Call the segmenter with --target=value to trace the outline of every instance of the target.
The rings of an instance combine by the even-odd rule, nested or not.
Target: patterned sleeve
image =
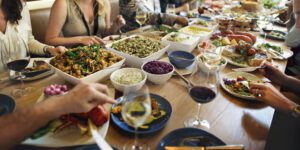
[[[45,55],[44,51],[43,53],[43,48],[48,45],[43,44],[36,40],[35,39],[33,35],[32,34],[32,30],[30,17],[29,10],[27,4],[25,4],[23,9],[22,12],[22,20],[26,22],[23,23],[26,23],[28,26],[28,32],[27,30],[28,38],[28,46],[31,53],[39,55]]]

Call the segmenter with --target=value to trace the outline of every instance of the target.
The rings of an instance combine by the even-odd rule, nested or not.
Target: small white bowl
[[[164,61],[160,61],[158,62],[163,62],[168,64],[171,65],[173,69],[171,69],[173,70],[165,74],[153,74],[148,72],[143,69],[145,64],[149,63],[148,62],[144,63],[141,68],[147,75],[147,79],[151,82],[155,84],[162,84],[167,82],[172,76],[175,70],[175,67],[170,63]]]
[[[201,54],[199,54],[196,58],[197,63],[199,67],[203,72],[208,73],[216,73],[218,71],[222,71],[225,67],[227,64],[227,60],[222,57],[221,60],[221,61],[225,63],[220,64],[219,67],[209,68],[205,64],[200,57],[204,54],[206,53],[203,53]],[[207,53],[208,54],[214,54],[212,53]]]
[[[126,92],[132,91],[136,91],[142,88],[145,83],[147,79],[147,74],[143,71],[139,69],[135,68],[123,68],[118,70],[117,70],[112,73],[110,77],[110,81],[111,80],[114,87],[118,90],[122,92],[124,92],[126,89]],[[126,72],[138,72],[142,73],[143,77],[143,80],[137,83],[133,84],[121,84],[115,81],[117,76]]]

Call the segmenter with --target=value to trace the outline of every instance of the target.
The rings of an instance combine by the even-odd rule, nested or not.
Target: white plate
[[[201,19],[197,18],[199,19],[195,19],[189,24],[191,25],[200,26],[198,27],[208,28],[214,30],[216,30],[218,27],[218,23],[214,21],[209,21]],[[201,20],[202,20],[208,23],[208,26],[207,27],[196,23]]]
[[[282,55],[283,57],[278,56],[275,54],[271,54],[273,53],[268,51],[269,54],[271,55],[272,59],[283,60],[285,60],[293,56],[294,52],[290,50],[290,48],[286,46],[281,46],[277,44],[272,44],[274,43],[270,44],[273,45],[281,47],[283,49],[283,53]],[[261,39],[258,39],[258,42],[256,42],[255,46],[258,46],[264,43],[267,43],[265,42]]]
[[[226,56],[222,55],[223,58],[226,59],[229,64],[239,67],[245,67],[243,68],[247,67],[251,67],[247,64],[242,64],[232,61],[232,59]]]
[[[175,66],[175,69],[179,74],[184,75],[188,75],[192,73],[193,73],[193,69],[199,68],[194,66],[197,65],[196,62],[196,60],[193,64],[188,67],[184,69],[177,69]],[[170,63],[169,58],[167,57],[163,57],[165,58],[160,59],[160,61],[164,61]],[[177,75],[175,73],[172,75]]]
[[[193,25],[191,25],[186,27],[185,27],[179,30],[179,32],[191,35],[200,37],[200,41],[207,39],[209,39],[213,32],[213,30],[206,28]],[[204,30],[199,32],[195,33],[197,32],[192,32],[190,28],[195,28],[200,30]],[[206,30],[208,31],[203,31]]]
[[[55,148],[62,147],[75,146],[84,145],[95,144],[95,142],[92,136],[85,135],[81,135],[79,130],[76,126],[72,126],[72,127],[67,128],[57,134],[49,133],[42,137],[34,140],[30,139],[26,139],[22,144],[29,145],[45,147],[50,147]],[[98,128],[98,131],[100,135],[101,135],[104,139],[106,135],[109,127],[109,122],[108,120],[105,124]],[[43,101],[45,99],[43,93],[39,98],[37,102]],[[111,106],[112,105],[106,105],[104,106],[106,110],[110,110]]]
[[[152,54],[147,57],[143,58],[138,58],[140,57],[135,56],[122,52],[119,51],[111,48],[112,44],[115,43],[131,38],[135,37],[138,35],[134,35],[117,41],[107,45],[107,47],[110,47],[110,50],[115,53],[126,58],[126,60],[125,64],[129,66],[139,68],[141,67],[143,63],[161,58],[168,49],[170,47],[169,43],[168,45],[156,40],[152,39],[153,40],[161,43],[163,48],[160,50]]]
[[[49,63],[52,67],[56,69],[57,74],[67,81],[73,84],[76,84],[82,81],[90,83],[95,83],[101,81],[102,81],[108,78],[110,74],[116,70],[118,70],[124,63],[126,59],[122,57],[124,59],[108,67],[98,71],[94,73],[89,75],[82,78],[77,78],[68,74],[53,66]]]
[[[168,51],[173,51],[180,50],[190,52],[194,50],[197,46],[197,45],[200,41],[200,37],[198,37],[182,33],[178,33],[172,32],[161,39],[163,43],[168,44],[170,44]],[[185,38],[185,40],[178,42],[169,41],[168,38],[170,38],[171,35],[175,35],[173,34],[179,34],[177,35],[181,38]]]
[[[252,74],[244,72],[233,72],[226,74],[222,75],[220,82],[221,85],[224,90],[233,95],[240,98],[245,99],[251,100],[255,100],[257,99],[253,96],[247,96],[236,93],[226,88],[226,86],[223,80],[224,78],[235,79],[239,76],[243,76],[244,77],[248,80],[255,83],[255,82],[259,83],[263,83],[263,80],[260,78]]]

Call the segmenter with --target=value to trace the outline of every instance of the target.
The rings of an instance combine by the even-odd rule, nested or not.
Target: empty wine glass
[[[194,127],[199,128],[203,127],[209,130],[210,126],[210,125],[208,121],[200,117],[200,109],[202,104],[205,104],[210,102],[216,98],[218,94],[218,70],[217,73],[209,73],[211,72],[205,73],[198,69],[191,74],[190,78],[190,82],[192,86],[190,86],[188,92],[192,99],[196,102],[198,106],[197,110],[197,114],[192,118],[187,119],[184,123],[185,127]]]
[[[14,89],[12,92],[12,96],[18,98],[28,94],[29,93],[33,91],[33,89],[32,87],[28,87],[24,88],[24,83],[23,79],[27,77],[23,75],[23,72],[27,65],[29,64],[30,60],[30,55],[28,47],[24,40],[19,36],[18,40],[16,42],[15,46],[13,50],[11,49],[9,52],[7,63],[6,65],[8,69],[15,72],[15,76],[14,78],[21,81],[21,87],[19,88]]]
[[[135,135],[134,142],[126,143],[123,147],[124,150],[145,150],[149,149],[147,145],[138,143],[138,139],[137,135],[138,127],[142,126],[150,115],[151,113],[151,102],[149,93],[148,88],[147,86],[143,86],[140,90],[136,91],[125,91],[122,109],[122,117],[127,124],[135,129]]]

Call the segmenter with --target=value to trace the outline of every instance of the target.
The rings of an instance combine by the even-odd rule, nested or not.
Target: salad
[[[224,78],[223,80],[225,85],[227,89],[231,91],[240,95],[247,96],[251,96],[252,94],[250,92],[249,84],[252,82],[246,79],[246,78],[242,76],[238,76],[237,78],[232,78],[234,79],[228,78]]]

